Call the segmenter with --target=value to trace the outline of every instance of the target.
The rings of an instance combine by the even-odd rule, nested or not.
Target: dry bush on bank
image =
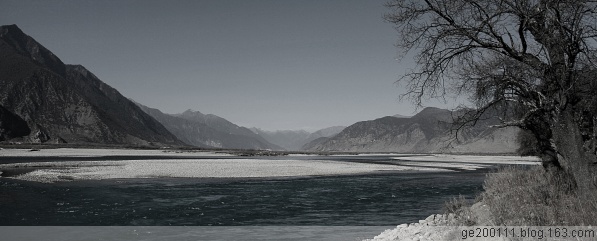
[[[570,177],[560,173],[549,172],[538,166],[528,168],[506,167],[495,173],[489,174],[484,184],[485,191],[482,195],[483,202],[489,205],[493,221],[498,225],[522,226],[527,225],[535,226],[562,225],[572,226],[597,225],[597,190],[590,192],[580,192],[571,181]]]
[[[474,219],[474,215],[471,210],[471,207],[473,203],[473,200],[469,200],[461,195],[457,198],[453,198],[446,202],[444,206],[444,215],[448,216],[453,215],[454,219],[452,225],[472,226],[477,224]]]

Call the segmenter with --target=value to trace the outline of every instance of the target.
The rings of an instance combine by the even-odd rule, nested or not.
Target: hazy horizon
[[[206,1],[148,1],[130,0],[122,1],[60,0],[40,1],[0,0],[0,25],[15,24],[68,64],[81,64],[126,97],[166,113],[180,113],[190,109],[222,117],[238,125],[266,130],[315,130],[332,126],[347,126],[359,121],[369,120],[396,114],[413,115],[417,109],[408,101],[398,102],[399,96],[404,90],[394,83],[408,69],[414,66],[412,57],[405,57],[399,63],[398,49],[393,45],[399,36],[391,24],[384,22],[382,16],[389,11],[382,5],[387,1],[333,0],[283,1],[271,0],[249,1],[232,0]],[[457,105],[431,101],[425,105],[449,108]]]

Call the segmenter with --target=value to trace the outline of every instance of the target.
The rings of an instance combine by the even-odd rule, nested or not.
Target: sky
[[[125,96],[147,106],[169,113],[180,113],[188,109],[217,115],[241,126],[261,128],[267,130],[313,130],[340,125],[347,126],[359,121],[370,120],[394,114],[412,115],[419,111],[411,102],[398,100],[405,88],[394,82],[414,66],[412,57],[398,56],[402,52],[394,46],[399,36],[391,24],[384,21],[382,16],[389,11],[383,5],[387,0],[180,0],[173,1],[159,0],[0,0],[0,25],[15,24],[68,64],[80,64]],[[429,101],[424,105],[451,108],[458,104]]]

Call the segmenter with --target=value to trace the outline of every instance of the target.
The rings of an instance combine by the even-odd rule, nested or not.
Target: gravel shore
[[[397,240],[404,241],[438,241],[463,240],[461,233],[463,221],[457,218],[454,214],[436,214],[430,216],[423,220],[421,220],[417,223],[405,224],[398,225],[396,228],[387,230],[376,236],[372,239],[367,239],[363,241],[393,241]],[[477,226],[492,226],[490,215],[489,207],[481,202],[477,202],[467,209],[467,217],[465,217]],[[510,239],[490,238],[492,239],[474,238],[468,238],[465,240],[480,241],[506,241]]]

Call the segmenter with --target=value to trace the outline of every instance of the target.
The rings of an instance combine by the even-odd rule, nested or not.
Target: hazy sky
[[[179,113],[191,109],[220,116],[242,126],[263,128],[268,130],[285,129],[306,129],[311,130],[338,125],[345,125],[395,114],[412,115],[415,109],[410,102],[398,102],[398,96],[404,91],[394,83],[408,68],[413,68],[412,57],[397,61],[399,51],[394,46],[398,36],[392,25],[382,19],[383,14],[389,12],[383,5],[387,0],[197,0],[190,1],[106,0],[50,0],[38,1],[16,0],[0,0],[0,25],[16,24],[24,31],[69,64],[82,64],[102,80],[118,90],[125,96],[143,104],[170,113]]]

